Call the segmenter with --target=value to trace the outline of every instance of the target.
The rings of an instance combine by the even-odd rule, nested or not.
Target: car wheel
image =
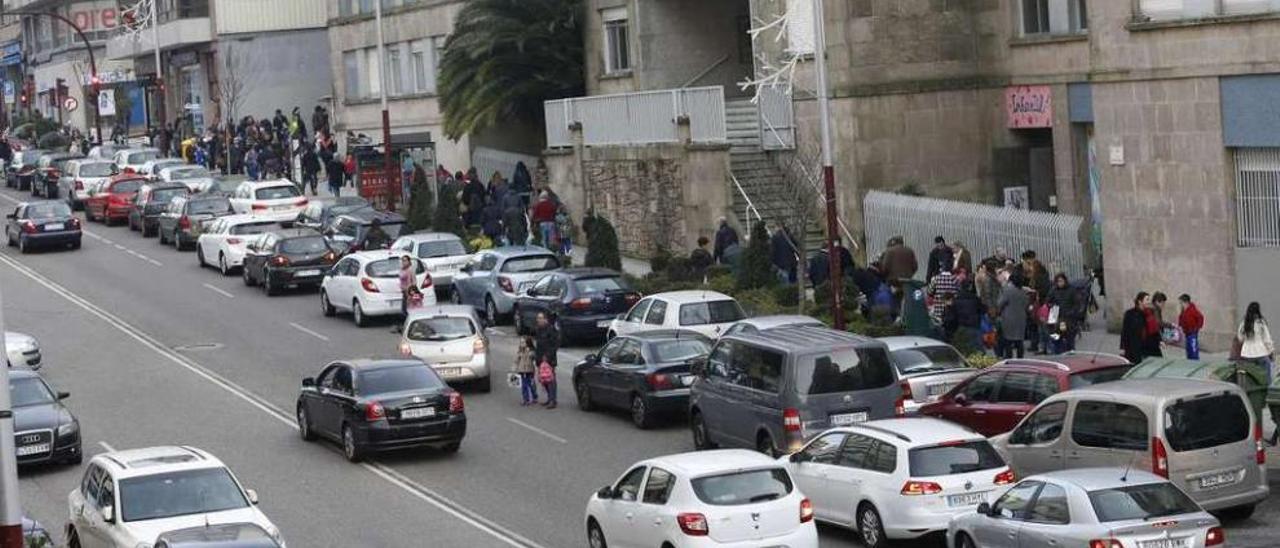
[[[1255,513],[1256,505],[1246,505],[1231,507],[1220,511],[1221,516],[1224,521],[1243,521],[1248,519]]]
[[[6,242],[9,247],[13,247],[16,245],[12,235],[6,226],[5,232]]]
[[[197,244],[196,249],[197,247],[197,256],[199,267],[203,268],[207,266],[203,252],[203,247]]]
[[[29,249],[26,237],[19,236],[18,241],[18,246],[20,253],[25,254],[29,253]]]
[[[440,447],[442,452],[451,454],[456,453],[460,450],[461,442],[451,442]]]
[[[81,548],[81,543],[79,539],[77,531],[73,528],[71,528],[68,534],[68,548]]]
[[[159,244],[163,245],[167,245],[168,241],[163,230],[158,228],[158,240]]]
[[[596,408],[592,400],[589,385],[583,380],[580,379],[574,382],[575,393],[579,409],[583,411],[592,411]]]
[[[252,277],[248,268],[244,267],[242,270],[242,278],[245,285],[251,287],[255,285],[254,281]]]
[[[327,292],[322,289],[320,292],[320,298],[323,316],[331,317],[336,314],[336,310],[329,300]]]
[[[359,327],[363,328],[367,326],[369,321],[367,317],[363,312],[362,308],[358,300],[353,300],[352,311],[354,323]]]
[[[224,253],[219,253],[219,263],[218,265],[221,275],[226,276],[230,275],[230,270],[227,264]]]
[[[272,282],[269,272],[264,271],[262,282],[262,286],[265,293],[268,297],[273,297],[279,294],[281,290],[279,287]]]
[[[758,436],[757,445],[757,451],[771,458],[775,458],[778,456],[778,452],[770,436],[766,433],[762,433]]]
[[[713,449],[716,445],[711,439],[703,417],[700,412],[695,410],[692,415],[690,421],[695,449],[702,450]]]
[[[632,397],[630,412],[632,421],[637,428],[646,429],[652,425],[652,418],[647,405],[645,399],[642,395],[637,394]]]
[[[81,240],[77,239],[71,245],[71,249],[76,250],[80,249],[82,245],[82,244]]]
[[[363,457],[363,451],[356,441],[352,430],[349,425],[344,425],[342,431],[342,443],[344,456],[351,462],[359,462]]]
[[[591,519],[588,523],[587,530],[588,539],[590,548],[607,548],[607,543],[604,535],[601,529],[595,520]]]
[[[859,508],[858,515],[858,529],[865,548],[884,548],[888,546],[888,540],[886,539],[881,518],[877,510],[871,504],[864,504]]]
[[[490,325],[499,325],[499,319],[500,320],[496,306],[491,297],[486,297],[485,305],[486,315]]]
[[[456,305],[462,305],[463,303],[461,295],[458,289],[454,287],[454,289],[450,291],[450,302]]]
[[[77,451],[76,456],[66,459],[63,464],[74,466],[80,466],[83,462],[83,451]]]
[[[476,383],[476,387],[479,392],[484,393],[490,393],[492,389],[492,375],[489,375],[484,378]]]
[[[305,441],[313,441],[316,439],[316,435],[312,430],[308,414],[304,405],[299,405],[297,411],[297,424],[301,438]]]
[[[969,536],[965,533],[962,532],[958,534],[955,546],[955,548],[976,548],[975,544]]]

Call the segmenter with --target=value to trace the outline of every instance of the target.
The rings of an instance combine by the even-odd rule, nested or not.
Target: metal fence
[[[1033,250],[1052,275],[1064,271],[1072,280],[1084,276],[1084,248],[1080,238],[1084,218],[1077,216],[1022,210],[985,205],[872,191],[863,199],[868,255],[875,258],[885,249],[887,241],[893,236],[902,236],[905,243],[916,251],[921,267],[916,277],[923,278],[926,272],[926,259],[936,236],[943,236],[949,242],[961,242],[972,253],[974,263],[992,255],[997,247],[1003,247],[1015,260],[1022,251]]]
[[[575,123],[581,123],[584,145],[622,145],[677,142],[679,137],[677,119],[683,116],[688,116],[691,139],[696,142],[722,142],[727,141],[723,86],[713,86],[582,97],[548,101],[544,103],[548,147],[572,147],[572,134],[568,127]]]
[[[505,179],[511,182],[517,162],[524,162],[531,174],[537,170],[538,157],[518,153],[505,151],[484,147],[476,147],[472,153],[472,166],[476,167],[477,173],[483,181],[488,181],[495,172],[500,172]]]
[[[1280,247],[1280,148],[1243,148],[1234,150],[1236,177],[1238,246],[1243,247]]]
[[[761,88],[758,97],[758,110],[760,121],[760,127],[762,148],[766,150],[786,150],[795,148],[796,140],[792,97],[790,93],[777,87],[766,86]]]

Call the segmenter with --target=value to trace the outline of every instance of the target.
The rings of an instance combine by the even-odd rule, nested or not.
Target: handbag
[[[541,384],[549,384],[553,382],[555,378],[554,370],[548,361],[544,360],[539,364],[538,375],[538,379]]]

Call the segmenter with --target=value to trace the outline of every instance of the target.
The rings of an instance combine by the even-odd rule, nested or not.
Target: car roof
[[[732,472],[737,470],[766,468],[779,466],[778,462],[758,452],[741,449],[723,449],[719,450],[689,452],[662,456],[642,461],[636,465],[655,466],[688,478]]]
[[[423,361],[415,359],[397,358],[361,358],[346,360],[341,360],[341,362],[351,366],[355,369],[363,371],[394,367],[426,365]]]
[[[143,185],[151,190],[174,189],[188,189],[185,185],[179,183],[160,181],[155,181]]]
[[[159,446],[153,447],[114,451],[97,455],[93,460],[109,468],[117,479],[129,477],[152,475],[192,469],[221,468],[225,466],[220,460],[205,451],[189,446]]]
[[[1143,379],[1123,379],[1077,388],[1054,395],[1055,400],[1061,397],[1083,398],[1087,397],[1121,399],[1128,401],[1137,400],[1155,402],[1172,400],[1214,392],[1231,391],[1242,391],[1237,385],[1223,381],[1203,379],[1175,378],[1145,378]]]
[[[322,236],[320,232],[310,228],[279,228],[281,229],[270,231],[282,239],[314,236]]]
[[[750,325],[762,330],[788,326],[804,325],[825,326],[820,320],[812,317],[801,315],[769,315],[743,319],[735,323]]]
[[[78,165],[83,166],[96,164],[113,165],[115,163],[107,159],[101,158],[78,158]]]
[[[927,337],[915,336],[893,336],[891,337],[882,337],[877,339],[886,344],[891,352],[908,348],[923,347],[951,346],[949,344],[938,340]]]
[[[61,204],[65,205],[66,203],[60,200],[43,199],[41,200],[28,201],[24,202],[19,202],[18,206],[31,206],[38,205],[57,204]]]
[[[457,241],[461,242],[462,238],[453,233],[435,232],[418,232],[411,234],[401,235],[399,239],[407,239],[415,242],[438,241]]]
[[[1057,470],[1024,478],[1024,480],[1050,480],[1074,485],[1086,491],[1092,491],[1126,485],[1138,485],[1154,483],[1167,483],[1167,480],[1150,472],[1133,467],[1129,468],[1117,467],[1092,467]]]
[[[297,188],[295,184],[285,179],[277,179],[279,180],[261,181],[249,181],[251,180],[242,181],[241,184],[246,185],[250,188],[256,189],[260,188],[288,186]]]
[[[729,300],[734,300],[729,296],[715,291],[705,290],[680,290],[653,294],[648,297],[657,298],[676,304],[692,303],[699,302]]]
[[[474,319],[478,319],[477,312],[473,306],[465,305],[441,304],[414,310],[409,313],[408,320],[410,321],[423,318],[427,318],[440,316],[459,317],[466,316]]]
[[[405,217],[397,213],[382,211],[369,207],[371,208],[361,208],[338,216],[337,219],[347,219],[355,223],[365,225],[370,225],[373,220],[378,220],[383,224],[406,223]]]
[[[834,431],[853,433],[863,433],[872,432],[882,436],[894,438],[915,446],[934,445],[959,440],[987,440],[984,436],[958,423],[929,417],[912,417],[875,420],[849,426],[832,429]]]
[[[379,249],[377,250],[371,250],[361,251],[349,254],[345,257],[352,257],[364,263],[380,260],[410,256],[402,250],[387,250]]]
[[[596,267],[573,267],[559,270],[558,273],[565,275],[572,279],[598,278],[603,277],[620,277],[622,274],[611,269]]]
[[[1031,358],[1015,358],[1002,361],[993,367],[1004,368],[1019,367],[1028,368],[1049,368],[1072,374],[1120,366],[1129,365],[1128,361],[1122,357],[1105,353],[1078,353],[1070,352],[1064,354]]]
[[[631,333],[624,336],[625,337],[649,342],[660,341],[686,339],[698,339],[706,342],[710,342],[709,338],[698,332],[686,329],[656,329]]]
[[[485,251],[496,255],[500,257],[505,258],[534,255],[552,255],[553,252],[545,248],[537,246],[529,246],[506,246],[493,248]]]
[[[279,224],[278,220],[266,217],[249,214],[237,214],[219,217],[218,220],[234,224],[257,223],[261,222],[264,223]],[[186,185],[177,184],[174,186],[184,186]]]
[[[805,326],[788,326],[752,333],[744,333],[729,335],[725,339],[737,339],[799,354],[807,354],[835,346],[883,346],[883,343],[875,339],[856,334],[823,327]]]

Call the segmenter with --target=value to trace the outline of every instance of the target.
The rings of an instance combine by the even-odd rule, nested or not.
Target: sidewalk
[[[632,276],[638,277],[642,277],[650,273],[651,269],[647,260],[631,258],[623,256],[621,259],[623,272]],[[584,246],[574,245],[571,254],[574,266],[580,266],[584,264],[587,252],[587,248]]]

